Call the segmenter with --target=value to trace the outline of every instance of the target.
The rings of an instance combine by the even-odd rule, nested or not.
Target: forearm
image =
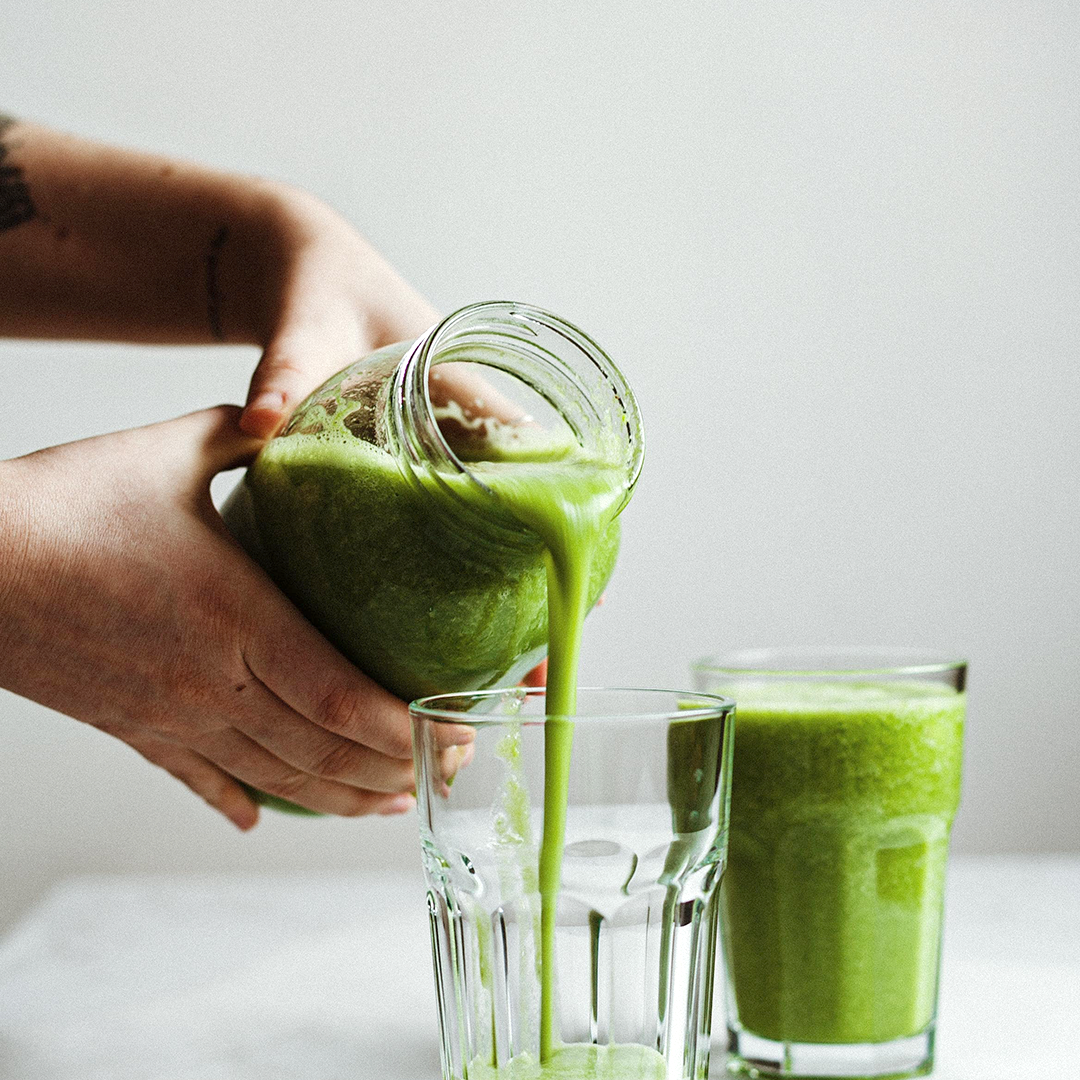
[[[280,261],[278,220],[289,197],[283,185],[218,172],[160,157],[105,146],[0,116],[0,336],[76,338],[164,343],[261,342],[266,272]]]

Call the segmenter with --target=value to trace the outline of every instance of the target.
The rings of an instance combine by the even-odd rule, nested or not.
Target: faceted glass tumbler
[[[713,695],[653,690],[582,689],[575,717],[546,717],[544,689],[515,689],[423,698],[411,706],[423,864],[426,876],[444,1080],[610,1077],[705,1080],[709,1070],[714,958],[718,928],[717,890],[725,861],[734,704]],[[561,884],[545,920],[539,882],[545,801],[565,799]],[[476,739],[462,763],[438,748],[436,726],[448,723],[471,725]],[[552,762],[554,726],[572,731],[568,781],[561,791]],[[542,1011],[554,1029],[554,1041],[541,1039]]]
[[[908,651],[753,650],[695,664],[696,683],[701,689],[734,696],[740,709],[733,770],[729,860],[721,897],[723,954],[727,994],[729,1070],[756,1077],[907,1077],[927,1074],[932,1069],[946,864],[950,831],[960,795],[966,664]]]

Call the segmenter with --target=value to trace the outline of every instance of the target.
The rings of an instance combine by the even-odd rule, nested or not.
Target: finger
[[[451,783],[458,772],[472,761],[475,751],[475,744],[465,746],[452,746],[441,752],[440,757],[440,766],[443,779]]]
[[[366,351],[353,330],[333,325],[288,325],[279,332],[266,348],[253,374],[241,422],[241,429],[249,435],[265,439],[273,436],[283,427],[297,406],[315,389],[334,374],[358,358]]]
[[[247,464],[254,458],[261,446],[261,441],[241,431],[239,424],[241,411],[236,405],[220,405],[212,408],[198,411],[154,426],[162,437],[158,439],[154,461],[155,470],[171,470],[177,484],[202,490],[217,473]]]
[[[258,822],[259,808],[234,778],[195,752],[169,743],[148,741],[130,744],[146,759],[164,769],[191,789],[243,831],[251,829]]]
[[[283,762],[246,735],[234,729],[224,729],[203,737],[196,744],[198,752],[233,776],[258,789],[318,812],[344,816],[356,816],[369,813],[386,804],[386,794],[367,791],[348,785],[315,777]]]
[[[546,687],[548,660],[546,656],[538,665],[525,675],[520,684],[529,687]]]
[[[252,630],[242,649],[245,663],[257,679],[291,709],[320,727],[393,758],[411,761],[412,751],[410,718],[406,704],[353,666],[277,591],[264,590],[259,608],[253,612]],[[440,724],[438,734],[440,746],[463,745],[473,741],[474,730],[466,725]]]
[[[320,727],[295,712],[259,683],[253,693],[245,696],[245,704],[251,707],[248,716],[234,722],[237,728],[282,761],[314,776],[377,792],[402,793],[413,791],[414,778],[411,760],[390,757]]]
[[[432,368],[429,375],[429,396],[436,407],[445,406],[453,402],[459,406],[466,420],[473,420],[479,417],[492,418],[504,423],[520,423],[529,419],[524,409],[516,402],[496,390],[483,376],[476,363],[456,361],[439,364]]]

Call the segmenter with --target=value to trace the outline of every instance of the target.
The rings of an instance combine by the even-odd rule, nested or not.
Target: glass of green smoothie
[[[950,829],[959,800],[966,663],[908,651],[750,650],[694,664],[697,688],[737,699],[739,715],[733,774],[729,863],[720,899],[731,1071],[754,1076],[815,1077],[902,1077],[927,1074],[932,1067],[946,860]]]
[[[717,889],[725,859],[734,703],[713,695],[659,690],[580,689],[574,716],[548,715],[544,689],[515,688],[430,697],[411,705],[419,813],[440,1025],[443,1080],[615,1080],[706,1080],[709,1069],[713,971],[718,925]],[[472,725],[476,735],[471,756],[447,783],[437,728],[447,723]],[[555,835],[561,873],[550,923],[542,869]],[[552,835],[546,828],[553,807],[565,826]],[[565,770],[552,759],[566,754]]]

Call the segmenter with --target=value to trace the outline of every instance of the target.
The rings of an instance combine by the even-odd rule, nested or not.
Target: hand
[[[340,215],[304,192],[280,188],[266,215],[268,234],[256,276],[265,284],[250,319],[265,350],[251,381],[241,426],[246,433],[267,439],[278,432],[300,402],[330,376],[361,357],[387,344],[416,338],[438,320],[437,313]]]
[[[194,164],[100,144],[0,115],[0,157],[20,198],[17,212],[0,232],[0,335],[166,343],[224,342],[259,345],[265,352],[252,381],[243,426],[246,433],[265,438],[277,432],[301,399],[336,371],[382,345],[417,337],[437,319],[436,313],[342,217],[311,195],[281,183],[207,169]]]
[[[235,778],[311,809],[342,815],[401,812],[412,805],[413,779],[407,706],[350,665],[295,609],[228,535],[209,498],[209,481],[217,472],[246,463],[260,445],[238,429],[239,409],[224,406],[148,427],[71,443],[0,464],[0,685],[115,735],[181,780],[243,830],[256,824],[258,809]],[[448,747],[470,743],[472,730],[464,725],[443,730]],[[448,774],[460,763],[461,751],[447,750]]]

